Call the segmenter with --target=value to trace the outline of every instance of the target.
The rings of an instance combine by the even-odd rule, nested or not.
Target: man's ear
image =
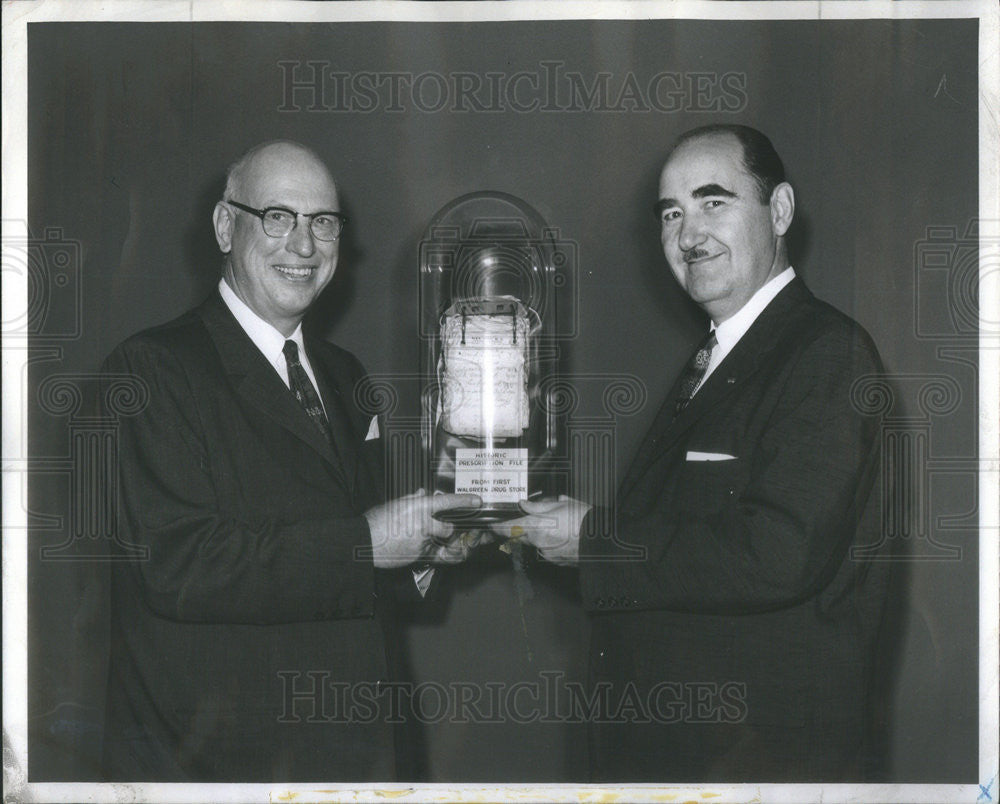
[[[214,209],[213,216],[214,231],[219,248],[224,253],[228,254],[232,248],[232,235],[235,222],[231,209],[221,201],[216,204]]]
[[[786,181],[777,185],[771,193],[770,208],[772,224],[776,236],[784,236],[793,220],[795,207],[794,192],[792,188]]]

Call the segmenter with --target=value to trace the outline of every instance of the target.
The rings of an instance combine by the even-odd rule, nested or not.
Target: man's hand
[[[579,558],[580,529],[584,518],[592,506],[561,494],[558,501],[521,502],[520,506],[527,516],[492,525],[493,532],[503,537],[530,543],[536,547],[543,558],[555,564],[564,565],[577,565]]]
[[[450,539],[444,543],[437,539],[433,544],[430,554],[425,556],[424,560],[432,564],[456,564],[465,561],[475,548],[492,542],[494,538],[493,533],[488,530],[468,530],[457,533],[453,533]]]
[[[432,513],[448,509],[463,507],[475,508],[481,506],[481,499],[475,494],[452,494],[428,495],[421,489],[413,494],[404,496],[373,508],[365,512],[371,534],[375,567],[386,569],[405,566],[419,560],[426,560],[427,555],[446,546],[453,533],[453,525],[433,518]]]

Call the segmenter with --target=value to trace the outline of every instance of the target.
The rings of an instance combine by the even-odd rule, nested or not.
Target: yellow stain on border
[[[583,791],[577,794],[577,800],[589,804],[616,804],[616,802],[629,802],[628,794],[605,790]],[[648,795],[648,800],[658,802],[676,802],[680,794],[663,792]],[[697,802],[687,802],[684,804],[697,804]],[[714,792],[712,796],[722,795]],[[643,790],[644,794],[650,792]]]
[[[594,804],[612,804],[621,800],[620,794],[608,791],[597,791],[592,793],[582,793],[578,795],[578,800],[585,802],[594,802]]]
[[[615,804],[619,802],[626,802],[630,800],[627,793],[622,793],[606,790],[599,790],[595,791],[582,791],[577,793],[577,800],[589,804]],[[661,802],[675,802],[680,794],[663,792],[653,794],[648,796],[650,801]],[[711,793],[710,796],[720,796],[720,793]],[[685,804],[697,804],[697,802],[689,802]]]
[[[628,804],[630,792],[606,789],[574,790],[576,800],[585,804]],[[304,793],[293,791],[273,792],[270,800],[278,802],[296,802],[305,794],[304,802],[315,801],[311,796],[336,796],[347,792],[342,789],[319,789]],[[486,794],[486,790],[472,792],[468,789],[452,791],[445,788],[431,791],[432,800],[444,802],[460,801],[490,801],[490,798],[477,796],[476,792]],[[401,789],[369,789],[364,792],[370,799],[399,799],[419,793],[419,788],[406,787]],[[538,791],[531,788],[510,788],[503,790],[507,801],[539,801]],[[677,802],[681,795],[691,792],[678,793],[643,789],[643,800],[654,802]],[[699,792],[701,800],[722,797],[723,793],[711,791]],[[696,800],[688,798],[678,804],[700,804]],[[749,801],[759,804],[761,798],[755,797]]]

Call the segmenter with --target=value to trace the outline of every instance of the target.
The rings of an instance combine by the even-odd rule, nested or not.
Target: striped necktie
[[[704,378],[711,359],[712,352],[717,343],[715,331],[712,330],[690,360],[681,379],[678,394],[675,403],[674,417],[676,418],[686,407],[694,395]]]

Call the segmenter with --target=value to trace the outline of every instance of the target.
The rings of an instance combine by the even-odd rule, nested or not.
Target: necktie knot
[[[297,343],[293,340],[285,340],[283,348],[283,354],[286,359],[286,361],[289,365],[293,364],[301,365],[299,360]]]

